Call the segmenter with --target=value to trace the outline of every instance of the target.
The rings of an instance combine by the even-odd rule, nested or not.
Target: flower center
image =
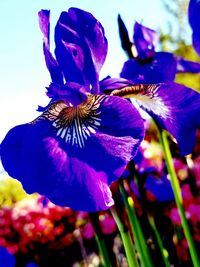
[[[41,116],[43,118],[52,121],[52,126],[56,129],[57,135],[63,139],[68,144],[77,146],[81,148],[85,146],[85,142],[91,134],[95,134],[97,130],[101,124],[101,120],[100,116],[101,112],[99,107],[106,97],[107,96],[92,95],[88,93],[88,97],[86,101],[77,106],[68,106],[62,101],[56,102],[49,107]]]

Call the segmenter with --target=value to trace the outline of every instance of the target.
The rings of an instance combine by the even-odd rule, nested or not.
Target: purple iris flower
[[[172,201],[174,200],[174,196],[170,181],[168,180],[166,176],[163,175],[162,177],[158,178],[153,175],[149,175],[146,180],[145,185],[145,189],[153,194],[153,195],[158,202]]]
[[[52,82],[58,85],[63,86],[67,82],[75,82],[88,88],[92,87],[92,93],[99,93],[99,73],[104,63],[107,54],[108,44],[104,34],[104,30],[99,21],[94,18],[92,14],[77,8],[70,8],[68,12],[62,12],[55,28],[55,43],[56,47],[55,50],[56,60],[53,56],[50,51],[49,31],[50,23],[49,24],[50,12],[47,10],[43,10],[39,12],[39,21],[41,30],[44,36],[44,53],[47,66],[52,78]],[[60,94],[63,94],[63,87]]]
[[[0,267],[14,267],[15,265],[16,260],[15,259],[14,255],[13,255],[7,251],[7,249],[1,246],[0,249]]]
[[[200,31],[199,26],[200,8],[200,1],[198,0],[190,0],[188,9],[188,13],[189,23],[192,29],[192,38],[193,46],[198,55],[200,56]]]
[[[121,77],[140,83],[144,82],[149,83],[157,83],[169,81],[173,81],[175,77],[176,69],[176,59],[172,53],[164,52],[156,52],[155,48],[159,40],[159,36],[157,32],[151,29],[146,27],[143,25],[136,22],[134,25],[133,43],[132,51],[133,57],[124,64],[121,74]],[[124,22],[121,20],[119,20],[119,24],[122,24]],[[168,66],[168,68],[165,67]]]
[[[55,28],[55,57],[51,54],[49,43],[49,11],[43,10],[39,12],[40,27],[44,36],[44,53],[47,67],[51,75],[52,83],[47,89],[47,95],[52,99],[41,115],[32,122],[14,127],[7,134],[1,145],[1,158],[3,166],[9,175],[21,181],[26,191],[30,193],[37,192],[48,197],[53,203],[63,206],[68,206],[76,210],[94,211],[107,209],[114,204],[109,185],[120,177],[126,165],[135,155],[144,135],[143,121],[136,108],[125,99],[116,96],[100,95],[99,73],[107,55],[107,43],[102,25],[89,13],[76,8],[71,8],[66,12],[62,12]]]
[[[200,64],[196,62],[185,60],[183,58],[175,56],[173,53],[167,52],[156,52],[155,48],[159,40],[159,36],[157,32],[140,24],[136,22],[134,26],[133,44],[130,49],[130,42],[125,25],[120,17],[118,18],[121,40],[123,49],[127,51],[130,58],[129,60],[125,62],[121,73],[121,77],[131,80],[137,83],[155,83],[170,82],[174,81],[176,73],[185,72],[200,73]]]
[[[102,89],[105,93],[107,91],[114,95],[135,99],[141,109],[145,110],[156,122],[159,127],[168,131],[176,140],[179,146],[181,155],[185,155],[191,153],[195,143],[197,129],[200,125],[200,94],[197,92],[185,86],[173,82],[176,72],[199,72],[199,68],[200,64],[195,62],[187,61],[179,57],[175,57],[172,53],[160,52],[155,52],[155,47],[158,40],[156,32],[140,24],[136,23],[134,29],[134,43],[136,50],[136,55],[132,54],[133,57],[124,64],[121,75],[124,82],[124,87],[120,89],[112,91],[112,87],[114,88],[115,81],[109,82],[109,80],[105,81]],[[123,48],[130,53],[130,44],[127,29],[119,16],[120,35],[122,39]],[[125,78],[129,80],[125,86],[126,81]]]

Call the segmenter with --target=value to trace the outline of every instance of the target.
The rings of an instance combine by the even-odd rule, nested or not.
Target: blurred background
[[[16,125],[32,121],[39,114],[36,110],[38,105],[45,106],[49,100],[45,94],[45,88],[50,82],[50,76],[44,61],[42,45],[42,34],[39,29],[37,12],[42,9],[51,9],[51,51],[54,51],[54,27],[61,11],[66,10],[70,7],[77,7],[92,13],[103,25],[109,46],[107,58],[101,73],[102,79],[108,75],[118,78],[124,62],[128,59],[121,46],[117,21],[118,14],[120,14],[128,30],[130,39],[132,40],[133,26],[136,21],[159,32],[160,40],[156,51],[170,51],[187,59],[200,62],[199,58],[194,51],[191,44],[191,31],[188,24],[187,13],[188,1],[184,0],[142,0],[138,1],[134,0],[78,0],[71,1],[55,0],[17,0],[1,0],[0,5],[0,31],[1,35],[0,50],[1,73],[0,78],[0,143],[8,131]],[[47,199],[37,194],[27,195],[19,182],[9,177],[0,165],[0,247],[7,248],[4,259],[2,250],[0,250],[0,267],[32,267],[36,266],[47,267],[71,267],[89,267],[102,266],[95,235],[96,225],[90,215],[84,212],[75,212],[68,208],[62,208],[53,204]],[[180,220],[167,174],[161,147],[159,143],[158,132],[150,120],[146,125],[146,134],[145,139],[142,143],[135,167],[130,163],[122,178],[126,178],[125,187],[130,194],[134,202],[137,215],[141,224],[148,247],[155,266],[164,266],[162,255],[158,253],[159,247],[157,236],[158,231],[164,246],[163,254],[169,261],[169,266],[180,267],[192,266],[188,250],[188,245],[183,234]],[[180,157],[175,142],[170,142],[173,153],[173,160],[184,198],[184,205],[196,245],[200,249],[200,156],[200,131],[198,131],[197,142],[192,154],[187,158]],[[123,246],[116,225],[109,211],[96,214],[98,218],[100,232],[106,242],[106,245],[113,267],[128,267]],[[200,79],[199,74],[184,73],[176,75],[176,81],[184,84],[196,90],[200,90]],[[5,266],[6,258],[9,264]]]

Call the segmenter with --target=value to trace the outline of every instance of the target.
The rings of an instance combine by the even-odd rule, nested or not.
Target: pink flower
[[[87,224],[85,224],[82,230],[82,236],[87,239],[92,239],[94,236],[94,230],[92,225],[89,221]]]
[[[192,222],[193,223],[195,224],[200,223],[200,204],[195,204],[191,203],[188,208],[189,218]]]
[[[177,208],[172,208],[170,214],[170,218],[172,221],[172,223],[179,225],[181,224],[181,221]]]
[[[100,218],[100,222],[102,233],[105,234],[110,234],[114,233],[117,229],[116,223],[115,222],[112,216],[107,213],[100,215],[99,220]]]

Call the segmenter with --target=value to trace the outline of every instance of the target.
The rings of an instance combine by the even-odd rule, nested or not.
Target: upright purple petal
[[[42,10],[38,12],[39,21],[39,25],[42,33],[43,33],[45,46],[49,47],[50,40],[49,42],[50,34],[50,11],[48,10]]]
[[[130,40],[129,36],[128,31],[120,15],[118,15],[118,22],[119,34],[121,42],[121,45],[122,47],[126,52],[129,58],[132,58],[133,56],[132,50],[131,49],[133,45],[133,44]]]
[[[141,59],[147,59],[153,57],[155,53],[155,46],[157,45],[159,38],[159,36],[157,32],[140,24],[136,22],[134,25],[134,36],[133,34],[134,43],[136,47],[138,53],[138,57]]]
[[[82,84],[90,84],[93,86],[94,90],[98,91],[98,83],[99,73],[104,62],[106,57],[107,51],[107,40],[104,35],[104,30],[100,22],[95,19],[93,15],[77,8],[70,8],[68,12],[62,12],[55,29],[55,37],[56,47],[55,51],[56,57],[63,71],[66,80],[76,82]]]
[[[104,33],[104,29],[100,22],[90,13],[77,8],[70,8],[68,12],[74,14],[72,15],[78,26],[80,32],[83,36],[89,47],[94,65],[97,72],[98,73],[99,73],[105,61],[107,53],[108,47],[107,39],[106,38]]]
[[[1,157],[3,166],[10,175],[20,180],[25,188],[28,192],[38,192],[46,196],[56,204],[70,207],[77,210],[93,211],[98,210],[105,210],[114,204],[109,186],[114,181],[120,177],[127,163],[134,157],[143,138],[144,132],[143,121],[138,112],[128,101],[118,97],[108,96],[95,96],[89,95],[88,100],[77,107],[68,106],[62,101],[55,102],[37,119],[30,124],[21,125],[11,129],[1,144]]]
[[[193,46],[198,55],[200,55],[200,30],[199,26],[200,8],[200,1],[198,0],[190,0],[188,10],[188,16],[189,22],[193,32],[192,35]]]
[[[136,83],[159,83],[173,81],[175,77],[176,73],[176,68],[177,62],[172,53],[162,52],[157,52],[151,60],[142,62],[137,59],[131,59],[125,62],[120,75],[121,77],[132,81]]]
[[[46,64],[51,76],[52,81],[58,84],[63,85],[63,78],[62,73],[57,61],[56,60],[53,56],[50,51],[50,11],[48,10],[40,10],[42,11],[38,12],[39,20],[39,25],[41,30],[43,34],[44,41],[43,44],[43,48],[45,59]]]

